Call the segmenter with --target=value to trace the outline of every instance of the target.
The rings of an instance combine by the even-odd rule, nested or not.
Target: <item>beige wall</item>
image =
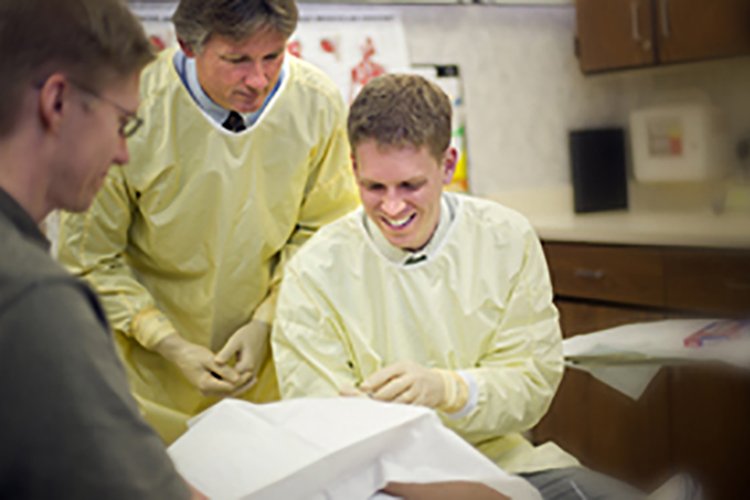
[[[573,6],[387,6],[401,13],[412,63],[458,63],[462,71],[467,114],[467,131],[471,179],[474,193],[490,196],[500,191],[569,185],[567,131],[572,128],[626,124],[630,108],[661,101],[673,95],[703,93],[730,112],[730,135],[739,136],[744,129],[750,131],[750,60],[743,60],[702,63],[585,77],[580,73],[573,51],[575,12]]]

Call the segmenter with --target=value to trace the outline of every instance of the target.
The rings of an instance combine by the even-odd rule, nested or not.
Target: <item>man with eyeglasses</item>
[[[85,277],[100,294],[127,369],[133,391],[146,416],[167,443],[186,431],[186,421],[224,396],[237,396],[257,403],[279,399],[268,343],[279,283],[286,261],[318,228],[355,208],[357,200],[345,130],[345,107],[338,88],[321,71],[294,57],[285,57],[286,42],[295,29],[298,15],[294,0],[180,0],[173,18],[181,48],[166,51],[143,72],[141,95],[146,122],[142,131],[130,140],[131,164],[127,169],[112,169],[91,209],[85,215],[62,216],[59,258],[73,273]]]
[[[125,138],[135,132],[141,122],[136,115],[140,70],[154,57],[139,23],[120,0],[0,0],[0,195],[0,401],[0,495],[4,498],[46,498],[173,499],[190,497],[190,490],[175,470],[157,434],[145,423],[131,394],[105,318],[95,294],[83,282],[71,276],[48,255],[49,244],[37,226],[52,209],[87,210],[112,164],[123,165],[130,159]]]
[[[119,113],[119,122],[118,133],[122,138],[127,139],[133,136],[136,132],[143,124],[143,120],[134,112],[125,108],[116,102],[98,93],[85,85],[69,79],[70,83],[82,91],[97,99],[99,99],[113,107]]]

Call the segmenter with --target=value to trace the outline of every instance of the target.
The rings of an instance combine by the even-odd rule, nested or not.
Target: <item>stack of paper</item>
[[[735,322],[738,328],[725,328],[720,331],[732,331],[731,335],[702,335],[702,342],[694,342],[697,333],[708,329],[713,330],[713,325],[724,324],[723,320],[693,319],[681,319],[624,325],[566,339],[562,344],[566,361],[571,366],[588,372],[598,379],[634,399],[638,399],[662,365],[670,365],[701,362],[720,362],[742,367],[750,367],[750,322]]]

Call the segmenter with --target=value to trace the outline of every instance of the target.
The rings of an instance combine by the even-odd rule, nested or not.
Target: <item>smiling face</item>
[[[391,244],[404,250],[417,250],[423,248],[429,241],[437,226],[440,215],[440,203],[443,186],[450,182],[455,168],[457,154],[454,148],[448,148],[439,162],[426,147],[381,147],[371,138],[355,146],[353,158],[355,173],[364,210]]]
[[[183,46],[186,56],[195,58],[198,77],[201,87],[212,100],[223,108],[241,113],[249,113],[259,110],[277,82],[283,64],[287,37],[272,28],[266,28],[240,41],[215,34],[209,37],[199,52],[195,52]]]

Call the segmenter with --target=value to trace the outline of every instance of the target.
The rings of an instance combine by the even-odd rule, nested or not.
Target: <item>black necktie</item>
[[[240,132],[246,129],[244,121],[241,115],[235,111],[231,111],[226,119],[222,125],[224,128],[233,132]]]
[[[411,256],[404,262],[404,265],[410,265],[418,263],[426,260],[428,255],[424,254],[415,254]]]

